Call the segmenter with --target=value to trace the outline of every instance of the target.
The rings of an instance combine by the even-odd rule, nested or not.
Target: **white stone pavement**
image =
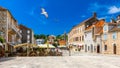
[[[55,57],[50,56],[46,57],[17,57],[1,58],[0,61],[0,68],[120,68],[120,56],[110,55],[105,55],[91,54],[81,53],[81,54],[74,56],[58,56],[60,57],[55,56],[57,57],[53,56]]]

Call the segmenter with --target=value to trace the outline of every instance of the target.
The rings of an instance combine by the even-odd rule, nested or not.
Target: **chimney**
[[[97,15],[95,11],[93,14],[93,17],[97,17]]]

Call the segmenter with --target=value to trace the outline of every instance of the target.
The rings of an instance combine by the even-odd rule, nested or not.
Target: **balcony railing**
[[[14,25],[12,25],[12,29],[16,32],[18,32],[18,30],[16,26]]]

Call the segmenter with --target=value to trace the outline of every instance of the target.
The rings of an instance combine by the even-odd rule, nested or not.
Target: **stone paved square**
[[[74,56],[76,55],[72,56],[61,56],[59,57],[55,56],[57,57],[53,56],[55,57],[50,56],[46,57],[17,57],[1,58],[0,61],[0,68],[120,68],[120,58],[119,58],[120,56],[110,55],[89,54],[85,53],[87,54],[82,53],[81,54]]]

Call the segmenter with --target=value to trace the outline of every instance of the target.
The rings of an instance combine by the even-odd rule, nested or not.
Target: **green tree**
[[[38,35],[34,35],[35,39],[46,39],[46,35],[42,34]]]
[[[35,39],[39,39],[39,35],[34,35]]]
[[[61,35],[57,35],[56,37],[57,41],[58,39],[61,40],[67,40],[68,38],[69,37],[65,34]]]
[[[44,39],[46,44],[46,41],[47,43],[48,37],[49,35],[42,34],[36,35],[38,34],[34,35],[35,39]]]
[[[53,43],[53,46],[58,47],[58,43]]]
[[[0,42],[3,43],[4,43],[4,40],[1,36],[0,38]]]
[[[61,35],[57,35],[56,38],[58,40],[62,40],[62,36]]]

